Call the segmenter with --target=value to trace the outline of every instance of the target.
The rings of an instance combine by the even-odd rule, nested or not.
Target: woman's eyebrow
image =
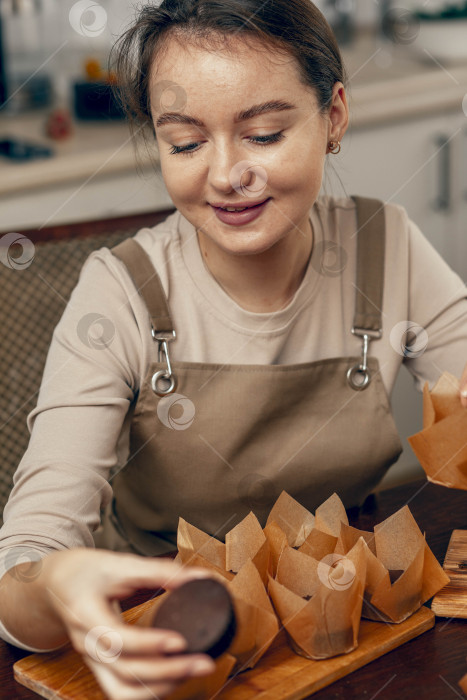
[[[269,101],[264,103],[253,106],[241,112],[234,116],[234,122],[236,123],[247,120],[260,115],[274,111],[282,111],[296,109],[296,106],[286,101]],[[157,118],[155,126],[158,127],[168,124],[187,124],[199,127],[205,127],[204,123],[200,120],[194,117],[178,112],[165,112]]]

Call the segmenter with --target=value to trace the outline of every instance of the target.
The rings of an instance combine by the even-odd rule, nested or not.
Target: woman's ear
[[[340,142],[342,139],[347,129],[349,120],[349,112],[344,85],[340,81],[334,84],[329,115],[328,141]]]

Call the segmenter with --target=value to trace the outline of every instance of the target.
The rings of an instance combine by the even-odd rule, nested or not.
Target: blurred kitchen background
[[[112,43],[134,16],[134,4],[125,0],[0,0],[0,233],[26,231],[82,221],[108,219],[170,208],[171,202],[158,170],[156,151],[141,150],[137,166],[127,127],[111,97],[107,61]],[[332,195],[363,194],[402,204],[436,248],[463,279],[467,279],[467,3],[424,0],[321,0],[317,3],[334,28],[340,42],[349,75],[351,125],[338,156],[329,159],[322,190]],[[411,388],[411,379],[403,372],[392,397],[397,423],[403,438],[421,428],[421,396]],[[385,486],[422,474],[408,445],[399,463],[384,481]]]

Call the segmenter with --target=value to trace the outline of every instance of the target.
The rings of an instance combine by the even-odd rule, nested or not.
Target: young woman
[[[319,197],[325,161],[340,149],[349,118],[345,88],[346,78],[338,47],[325,19],[309,0],[165,0],[158,8],[149,4],[117,44],[117,72],[128,110],[137,131],[148,127],[158,145],[163,178],[177,211],[154,229],[144,229],[112,251],[104,248],[90,255],[52,341],[37,407],[29,416],[31,443],[18,469],[1,536],[4,575],[1,581],[0,614],[3,638],[29,649],[46,649],[70,640],[86,659],[110,698],[164,696],[186,677],[209,672],[213,664],[205,657],[164,656],[164,651],[182,649],[183,641],[174,635],[124,627],[112,603],[142,586],[174,586],[201,572],[180,570],[174,563],[141,557],[175,550],[178,516],[221,538],[252,509],[262,521],[283,488],[311,510],[336,490],[347,506],[360,504],[401,452],[388,401],[399,368],[404,360],[419,384],[433,383],[444,369],[461,377],[467,358],[467,302],[465,286],[434,251],[401,207],[349,198]],[[111,663],[101,663],[95,646],[103,628],[116,643]]]

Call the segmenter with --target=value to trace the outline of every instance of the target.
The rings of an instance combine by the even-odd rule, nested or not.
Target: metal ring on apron
[[[364,367],[361,363],[353,366],[348,370],[347,375],[347,380],[352,389],[359,391],[364,390],[369,384],[371,380],[371,376],[368,367]],[[362,380],[359,382],[357,379],[358,375],[362,376]]]
[[[166,369],[159,370],[152,375],[151,384],[154,393],[158,396],[163,397],[175,391],[177,384],[176,378],[172,371],[168,348],[168,342],[176,338],[176,334],[174,330],[170,332],[165,332],[157,331],[152,327],[152,335],[154,339],[158,341],[159,345],[158,352],[158,358],[159,362],[163,362],[165,358]],[[163,378],[169,380],[169,387],[158,387],[158,381]]]
[[[160,370],[153,374],[151,381],[151,385],[154,392],[157,396],[163,397],[175,391],[177,383],[175,376],[173,374],[169,374],[166,370]],[[170,383],[167,388],[158,387],[157,383],[161,378],[168,379]]]
[[[370,337],[378,338],[381,337],[381,330],[375,331],[369,331],[353,327],[352,330],[352,334],[362,337],[362,358],[361,362],[351,367],[347,372],[347,381],[353,390],[360,391],[366,389],[371,381],[371,375],[367,363],[368,349]],[[360,381],[358,381],[357,377],[360,377]]]

